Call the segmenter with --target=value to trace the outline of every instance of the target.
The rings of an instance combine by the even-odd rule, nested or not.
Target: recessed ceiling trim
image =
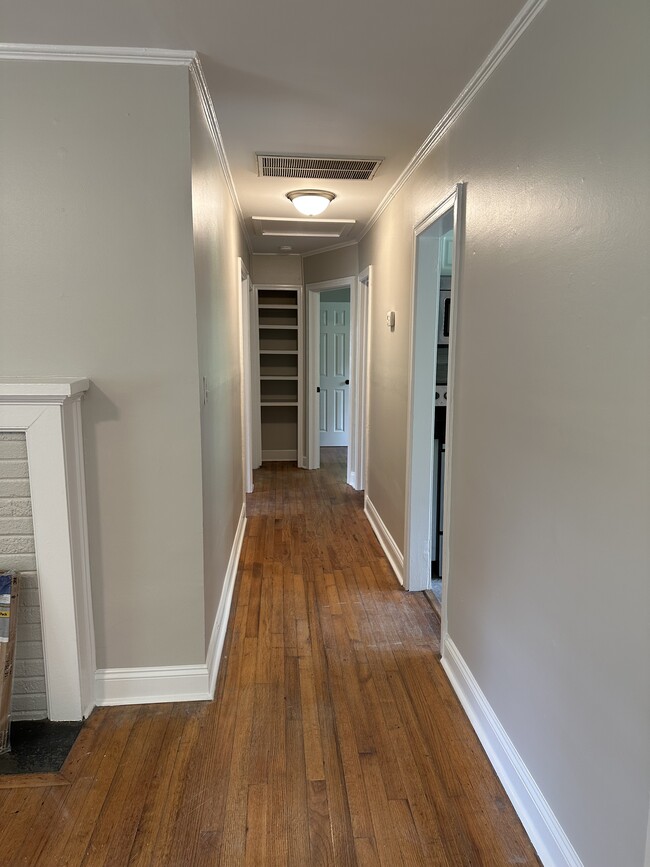
[[[333,232],[305,231],[286,232],[261,229],[261,237],[274,237],[317,238],[333,238],[337,239],[341,237],[342,233],[334,231]]]
[[[323,219],[289,217],[285,218],[253,216],[252,221],[256,236],[260,237],[313,238],[331,239],[335,241],[343,238],[349,234],[356,221],[351,219]]]
[[[283,217],[261,216],[253,216],[250,218],[254,221],[275,222],[290,223],[294,222],[299,223],[311,222],[320,224],[324,223],[339,224],[355,224],[356,220],[352,219],[317,218],[301,217]]]
[[[281,154],[267,154],[257,153],[258,177],[267,177],[324,180],[371,180],[384,160],[380,158],[334,157],[307,155]]]

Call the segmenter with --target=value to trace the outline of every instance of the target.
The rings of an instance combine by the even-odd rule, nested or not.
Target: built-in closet
[[[302,451],[302,371],[303,341],[302,286],[258,286],[256,290],[258,322],[258,344],[259,350],[261,454],[262,462],[275,461],[298,461]]]

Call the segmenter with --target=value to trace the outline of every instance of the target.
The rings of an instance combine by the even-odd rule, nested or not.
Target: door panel
[[[320,446],[347,446],[349,437],[349,414],[348,410],[349,386],[346,381],[349,377],[349,346],[350,334],[349,324],[350,302],[328,302],[321,297],[320,321],[321,325],[320,342],[320,432]]]

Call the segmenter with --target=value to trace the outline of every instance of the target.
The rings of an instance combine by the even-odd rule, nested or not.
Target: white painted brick
[[[0,517],[30,517],[32,513],[31,506],[31,499],[28,497],[18,497],[0,496]]]
[[[23,437],[23,440],[11,441],[4,441],[0,439],[0,458],[6,460],[27,460],[27,452],[26,443]]]
[[[21,571],[20,576],[20,591],[21,595],[25,591],[38,590],[38,584],[36,574],[34,571]]]
[[[29,479],[27,460],[6,460],[0,459],[0,479]]]
[[[16,659],[25,660],[43,660],[43,649],[41,641],[23,641],[16,645]]]
[[[16,721],[27,720],[33,721],[34,720],[47,719],[47,711],[37,711],[39,712],[32,711],[20,712],[16,712],[12,710],[12,719]]]
[[[40,599],[38,589],[31,589],[27,587],[23,576],[21,573],[20,588],[20,606],[25,608],[40,607]]]
[[[40,712],[44,703],[46,708],[45,694],[35,694],[14,694],[12,702],[12,717],[15,709],[16,712],[25,711],[31,711]],[[41,717],[33,717],[36,718],[43,718]]]
[[[3,495],[7,497],[29,497],[30,495],[29,479],[5,479],[3,483]]]
[[[21,623],[21,612],[19,612],[19,630],[18,641],[16,647],[16,652],[18,652],[19,643],[26,643],[30,644],[36,642],[42,641],[42,637],[40,621],[35,623],[31,622],[25,623]]]
[[[13,695],[27,695],[32,694],[45,696],[46,689],[45,678],[37,678],[33,677],[25,678],[14,677],[13,691]]]
[[[4,517],[0,516],[0,536],[15,535],[24,535],[26,534],[33,535],[33,523],[31,517]]]
[[[13,718],[32,719],[45,718],[47,714],[39,596],[35,557],[26,442],[24,433],[0,434],[0,569],[13,569],[21,573],[15,670],[12,704]]]
[[[0,568],[2,569],[19,571],[21,574],[23,570],[30,571],[35,571],[36,567],[36,562],[34,554],[13,554],[9,555],[0,555]]]
[[[45,675],[44,662],[41,658],[36,660],[16,660],[14,666],[15,677],[28,678],[44,678]]]
[[[40,625],[41,620],[40,613],[40,608],[37,606],[29,606],[22,603],[19,607],[18,623],[19,627],[36,624]],[[26,637],[24,630],[20,629],[20,638]]]
[[[34,537],[31,535],[24,535],[8,536],[0,535],[0,556],[8,555],[13,556],[19,554],[34,554]]]

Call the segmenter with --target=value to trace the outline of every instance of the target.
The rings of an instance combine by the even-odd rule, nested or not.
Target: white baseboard
[[[399,582],[403,585],[404,581],[404,557],[387,528],[371,500],[366,496],[364,502],[364,511],[373,530]]]
[[[216,682],[226,634],[239,560],[245,533],[246,521],[246,504],[243,503],[225,577],[223,588],[208,647],[206,664],[209,674],[209,690],[210,698],[214,697]]]
[[[204,665],[184,665],[164,667],[156,667],[97,670],[95,677],[96,701],[97,706],[105,706],[205,700],[210,698],[208,683],[208,667]]]
[[[297,450],[264,450],[262,453],[262,462],[283,461],[297,461]]]
[[[447,635],[442,661],[442,665],[461,703],[538,854],[545,867],[583,867],[583,864],[531,774],[490,705],[453,641]]]
[[[206,664],[97,670],[95,676],[95,687],[96,705],[103,706],[209,700],[213,698],[217,675],[225,638],[240,553],[246,525],[245,503],[241,511],[225,577],[223,589],[208,648]]]

